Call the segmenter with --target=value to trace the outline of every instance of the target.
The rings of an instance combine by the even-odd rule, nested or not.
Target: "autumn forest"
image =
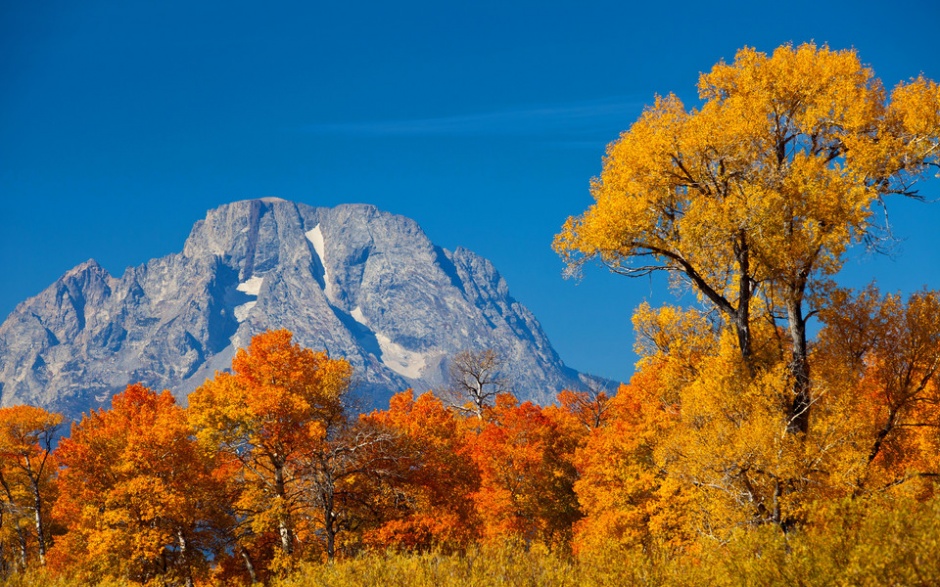
[[[514,398],[502,358],[492,351],[467,351],[450,358],[451,383],[445,390],[403,390],[384,408],[361,414],[350,397],[351,368],[345,360],[295,344],[288,330],[266,331],[191,395],[185,408],[170,394],[135,384],[67,428],[61,416],[30,405],[0,409],[0,574],[9,585],[339,585],[346,584],[431,585],[743,585],[940,585],[940,293],[926,288],[908,295],[842,287],[837,276],[851,249],[880,250],[892,237],[886,216],[894,198],[920,198],[915,187],[940,169],[940,85],[921,76],[887,90],[855,53],[808,45],[781,47],[769,55],[747,48],[699,77],[700,106],[688,109],[675,95],[661,96],[608,148],[601,173],[590,182],[594,204],[565,223],[553,244],[573,277],[592,262],[631,278],[663,272],[684,294],[675,305],[636,307],[633,315],[638,361],[633,379],[616,389],[559,390],[555,404],[542,406]]]

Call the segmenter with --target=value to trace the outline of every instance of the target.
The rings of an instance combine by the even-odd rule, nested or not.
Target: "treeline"
[[[637,376],[615,394],[562,391],[556,405],[541,407],[500,392],[491,402],[454,404],[432,393],[395,395],[387,409],[355,416],[345,406],[351,371],[347,362],[295,345],[288,331],[263,332],[233,358],[232,373],[218,373],[192,394],[185,409],[169,394],[133,385],[113,398],[111,408],[88,412],[52,450],[61,417],[27,405],[0,410],[1,572],[12,581],[44,565],[43,575],[94,584],[109,580],[156,585],[243,585],[304,577],[352,568],[318,564],[373,552],[401,554],[371,559],[377,573],[386,565],[421,564],[422,557],[491,552],[523,561],[534,557],[588,583],[596,561],[619,557],[620,573],[633,572],[693,577],[705,572],[784,572],[802,568],[791,558],[839,573],[851,568],[836,561],[863,546],[866,560],[897,560],[924,574],[938,571],[925,557],[940,536],[936,524],[940,413],[940,299],[933,293],[916,294],[906,303],[868,290],[829,317],[814,355],[820,392],[807,435],[787,433],[776,390],[785,389],[786,365],[770,362],[758,378],[747,377],[731,332],[716,330],[697,312],[641,307],[635,319],[643,355]],[[923,545],[897,542],[899,530]]]
[[[6,577],[43,564],[50,573],[94,584],[110,577],[158,585],[243,584],[267,581],[290,571],[300,561],[324,561],[374,549],[460,551],[477,542],[511,536],[551,545],[568,545],[581,514],[573,487],[577,476],[573,460],[576,447],[600,421],[586,411],[606,411],[607,396],[563,392],[561,406],[545,408],[500,393],[491,404],[487,380],[479,387],[478,403],[449,407],[431,392],[417,397],[409,390],[394,397],[387,410],[353,416],[346,405],[351,373],[349,363],[293,344],[290,331],[261,333],[232,360],[232,373],[218,373],[189,396],[189,407],[180,407],[168,391],[158,393],[137,383],[114,397],[110,407],[85,414],[53,451],[53,441],[63,417],[27,405],[0,410],[3,497],[0,564]]]

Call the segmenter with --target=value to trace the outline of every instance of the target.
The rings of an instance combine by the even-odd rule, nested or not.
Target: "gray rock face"
[[[138,380],[155,389],[170,388],[181,400],[217,370],[227,369],[236,349],[248,344],[252,336],[267,329],[286,328],[294,332],[294,342],[348,359],[355,369],[354,389],[367,407],[385,407],[392,394],[410,387],[418,391],[439,388],[445,382],[449,357],[462,350],[492,348],[506,358],[506,371],[519,397],[546,403],[562,388],[583,388],[582,376],[562,364],[532,313],[510,296],[506,282],[489,262],[462,248],[452,252],[433,245],[414,221],[364,205],[317,208],[273,198],[235,202],[213,210],[195,225],[181,253],[153,260],[114,278],[92,260],[75,267],[39,295],[21,303],[0,327],[0,406],[28,403],[74,415],[109,403],[111,396]]]

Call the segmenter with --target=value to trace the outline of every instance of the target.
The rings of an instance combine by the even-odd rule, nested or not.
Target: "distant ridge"
[[[584,388],[586,378],[563,364],[531,312],[510,296],[507,284],[490,262],[461,247],[452,252],[434,245],[413,220],[366,205],[344,205],[333,208],[312,207],[271,197],[237,202],[216,208],[195,224],[180,253],[152,260],[114,278],[93,260],[78,265],[38,295],[19,304],[0,327],[0,406],[29,403],[73,415],[108,403],[111,396],[133,381],[171,390],[181,399],[216,371],[228,368],[236,349],[267,328],[288,328],[302,345],[347,358],[355,368],[355,389],[367,406],[385,406],[390,395],[410,387],[420,392],[443,385],[448,358],[460,350],[494,348],[504,357],[515,393],[520,397],[547,404],[562,388]]]

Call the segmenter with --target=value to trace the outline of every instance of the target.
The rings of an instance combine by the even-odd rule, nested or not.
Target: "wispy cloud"
[[[624,99],[608,99],[556,105],[536,105],[520,108],[478,113],[426,118],[310,124],[301,129],[307,133],[336,136],[407,137],[440,136],[551,136],[556,138],[565,137],[585,136],[601,131],[609,133],[611,128],[623,130],[636,119],[642,108],[642,102]]]

